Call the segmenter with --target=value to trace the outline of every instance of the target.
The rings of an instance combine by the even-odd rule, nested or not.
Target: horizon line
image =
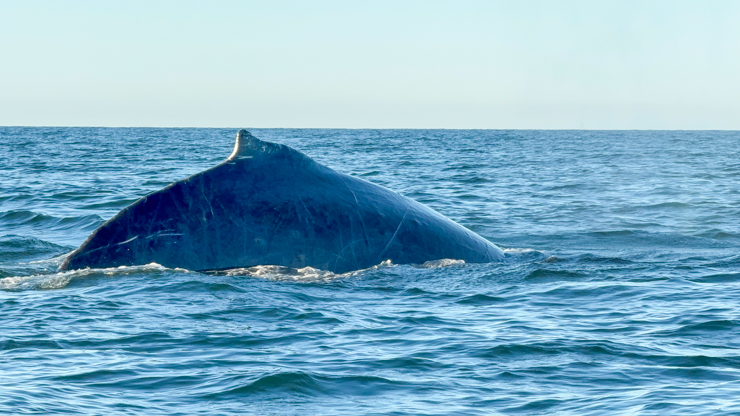
[[[19,125],[0,125],[0,128],[85,128],[118,129],[221,129],[219,130],[229,129],[240,130],[238,129],[273,130],[472,130],[517,131],[718,131],[727,132],[740,131],[740,129],[683,129],[679,128],[673,129],[643,129],[627,128],[623,129],[615,128],[607,128],[603,129],[595,128],[466,128],[432,127],[428,128],[414,127],[228,127],[164,126],[106,126],[100,125],[96,126],[92,125]]]

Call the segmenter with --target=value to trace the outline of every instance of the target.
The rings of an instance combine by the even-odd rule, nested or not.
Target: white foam
[[[13,276],[0,279],[0,290],[10,290],[14,291],[29,290],[38,290],[59,289],[65,287],[71,280],[75,272],[62,272],[52,274],[40,275],[18,276]]]
[[[369,268],[343,273],[336,273],[311,267],[309,266],[297,269],[274,265],[266,265],[254,266],[246,268],[236,268],[223,271],[223,274],[230,276],[246,276],[263,278],[272,280],[312,281],[327,281],[339,278],[344,278],[351,277],[370,270],[376,270],[380,268],[393,267],[394,265],[391,260],[386,260]]]
[[[438,259],[440,260],[428,261],[420,265],[420,267],[425,268],[441,268],[453,266],[464,265],[466,261],[457,259]]]
[[[261,265],[245,268],[238,268],[226,270],[224,273],[228,276],[246,276],[264,278],[270,280],[293,280],[297,281],[304,280],[330,280],[343,275],[310,267],[295,269],[282,266],[270,265]]]
[[[83,269],[63,271],[55,273],[45,274],[39,274],[24,276],[13,276],[4,278],[0,278],[0,290],[36,290],[59,289],[65,287],[74,278],[80,278],[95,275],[115,276],[128,275],[136,273],[157,271],[174,270],[180,272],[190,272],[189,270],[181,269],[169,269],[157,263],[149,263],[149,264],[137,266],[122,266],[110,268],[96,269],[87,268]]]
[[[537,251],[536,250],[529,248],[507,248],[502,250],[506,253],[517,254],[529,253]]]
[[[157,263],[153,262],[145,265],[129,266],[121,266],[109,268],[95,269],[83,269],[85,270],[89,270],[104,274],[108,276],[119,275],[126,275],[143,271],[164,271],[169,269]]]
[[[223,271],[219,273],[228,276],[246,276],[263,278],[272,280],[313,281],[327,281],[339,278],[343,278],[352,277],[368,271],[384,268],[389,268],[398,266],[388,259],[378,264],[365,269],[356,270],[344,273],[336,273],[311,267],[309,266],[297,269],[273,265],[263,265],[244,268],[236,268]],[[454,259],[438,259],[440,260],[429,261],[419,265],[411,265],[412,267],[429,268],[441,268],[454,266],[458,266],[466,264],[464,260]]]

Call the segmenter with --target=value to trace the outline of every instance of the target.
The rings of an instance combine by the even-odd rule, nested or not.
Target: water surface
[[[378,183],[428,205],[496,243],[507,252],[504,262],[478,265],[448,260],[421,265],[384,264],[342,276],[311,269],[292,270],[268,266],[206,274],[156,265],[57,272],[61,260],[103,222],[141,196],[223,161],[231,152],[236,129],[2,128],[0,135],[0,413],[171,414],[539,414],[544,413],[711,414],[740,412],[740,242],[740,132],[661,131],[251,130],[257,137],[286,144],[337,170]]]

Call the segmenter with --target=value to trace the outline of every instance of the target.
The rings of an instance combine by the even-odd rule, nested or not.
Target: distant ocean
[[[57,273],[63,258],[98,226],[139,197],[222,162],[232,151],[235,129],[66,128],[0,127],[0,414],[36,414],[371,415],[600,414],[711,415],[740,412],[740,131],[584,131],[251,129],[255,137],[288,145],[339,171],[361,177],[422,202],[499,245],[507,253],[504,262],[484,264],[441,261],[422,266],[386,264],[340,276],[318,270],[285,270],[269,266],[212,274],[149,265]]]

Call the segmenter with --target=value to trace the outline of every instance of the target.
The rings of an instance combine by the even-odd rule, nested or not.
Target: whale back
[[[145,196],[126,208],[94,232],[62,265],[62,269],[146,264],[155,262],[167,267],[178,267],[193,270],[213,270],[260,265],[278,265],[297,268],[308,266],[336,272],[345,272],[369,267],[388,259],[396,263],[416,263],[445,258],[461,259],[470,262],[490,262],[504,257],[502,251],[483,238],[419,203],[387,189],[358,178],[337,172],[286,146],[262,141],[243,130],[238,133],[234,151],[224,163]]]

